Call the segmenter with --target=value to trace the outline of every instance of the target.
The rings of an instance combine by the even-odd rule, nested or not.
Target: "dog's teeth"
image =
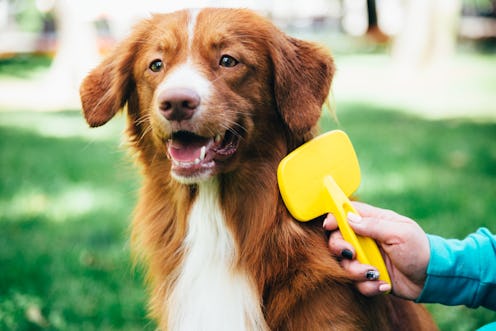
[[[187,167],[192,165],[194,163],[190,162],[186,162],[180,161],[173,159],[172,159],[174,166],[183,167]]]
[[[201,149],[201,151],[199,159],[200,161],[205,159],[206,153],[206,146],[203,146]]]
[[[217,143],[221,141],[221,137],[219,134],[215,136],[215,143]]]
[[[197,165],[201,162],[200,158],[196,158],[194,161],[194,164]]]

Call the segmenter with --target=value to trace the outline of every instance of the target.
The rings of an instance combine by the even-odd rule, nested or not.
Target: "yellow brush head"
[[[329,196],[323,183],[325,176],[331,175],[346,196],[350,196],[358,187],[360,183],[360,170],[358,160],[350,140],[344,132],[339,130],[335,130],[323,134],[315,138],[296,149],[282,160],[278,168],[278,179],[280,191],[287,208],[294,217],[301,221],[308,221],[326,213],[330,212]]]

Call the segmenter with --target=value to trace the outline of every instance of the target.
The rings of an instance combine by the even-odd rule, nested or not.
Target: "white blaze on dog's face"
[[[256,109],[251,99],[260,99],[264,89],[269,90],[268,75],[264,75],[268,70],[267,52],[261,54],[257,46],[253,41],[245,46],[242,39],[232,34],[221,18],[216,26],[207,25],[209,17],[203,18],[202,12],[192,11],[186,13],[181,25],[167,26],[168,20],[156,20],[154,28],[165,32],[160,36],[155,37],[151,48],[148,40],[144,57],[149,61],[139,61],[140,69],[146,66],[144,77],[147,82],[146,86],[150,91],[141,94],[153,93],[152,102],[148,107],[152,129],[158,145],[162,145],[171,161],[171,174],[176,180],[186,183],[198,182],[229,169],[236,160],[240,148],[244,140],[248,139],[254,124],[254,119],[262,109]],[[269,107],[273,98],[266,97]],[[236,29],[246,28],[243,24]]]
[[[204,106],[208,101],[212,87],[210,83],[194,66],[191,61],[187,59],[186,63],[180,65],[171,72],[156,89],[154,97],[154,104],[151,110],[154,118],[156,118],[156,125],[167,127],[167,134],[169,138],[167,144],[167,153],[172,163],[171,168],[171,173],[174,178],[184,183],[195,182],[210,177],[215,171],[215,162],[212,152],[213,147],[222,139],[220,135],[202,137],[195,133],[194,120],[204,115],[200,114],[206,111]],[[207,158],[207,151],[210,157]]]

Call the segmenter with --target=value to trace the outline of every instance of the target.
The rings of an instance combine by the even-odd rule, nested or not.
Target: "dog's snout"
[[[159,96],[159,107],[160,111],[167,120],[172,121],[181,121],[190,119],[194,114],[200,104],[200,96],[194,90],[186,88],[170,88],[161,92]]]

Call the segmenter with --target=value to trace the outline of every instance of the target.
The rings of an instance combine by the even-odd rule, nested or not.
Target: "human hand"
[[[379,208],[361,202],[351,202],[360,215],[348,214],[348,220],[350,225],[357,234],[375,239],[382,253],[392,284],[392,293],[400,297],[413,300],[419,296],[423,288],[426,277],[426,270],[430,257],[430,249],[428,240],[425,233],[415,221],[391,211]],[[340,264],[356,282],[357,289],[364,295],[370,296],[388,292],[391,288],[387,283],[377,280],[377,271],[374,267],[362,264],[356,260],[356,254],[353,246],[344,240],[337,226],[336,219],[330,213],[324,221],[324,228],[331,231],[329,242],[329,248],[334,255],[342,258]]]

